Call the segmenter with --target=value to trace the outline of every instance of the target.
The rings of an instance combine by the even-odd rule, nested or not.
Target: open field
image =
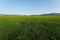
[[[60,40],[60,16],[0,16],[0,40]]]

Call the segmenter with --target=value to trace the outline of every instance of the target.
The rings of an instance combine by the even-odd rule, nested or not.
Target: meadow
[[[0,40],[60,40],[60,16],[0,16]]]

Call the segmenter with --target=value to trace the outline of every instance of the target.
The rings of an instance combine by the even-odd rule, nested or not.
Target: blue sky
[[[38,14],[51,13],[56,13],[54,12],[59,13],[60,13],[60,0],[0,0],[0,14],[14,14],[25,15],[34,14]]]

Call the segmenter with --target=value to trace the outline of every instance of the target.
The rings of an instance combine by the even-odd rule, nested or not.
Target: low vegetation
[[[60,16],[0,16],[0,40],[60,40]]]

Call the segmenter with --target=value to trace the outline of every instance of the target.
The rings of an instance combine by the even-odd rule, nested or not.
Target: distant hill
[[[40,16],[60,16],[60,13],[51,13],[49,14],[43,14]]]
[[[12,15],[4,14],[0,14],[0,16],[60,16],[60,13],[48,13],[50,14],[46,14],[36,15],[22,15],[10,14]]]

